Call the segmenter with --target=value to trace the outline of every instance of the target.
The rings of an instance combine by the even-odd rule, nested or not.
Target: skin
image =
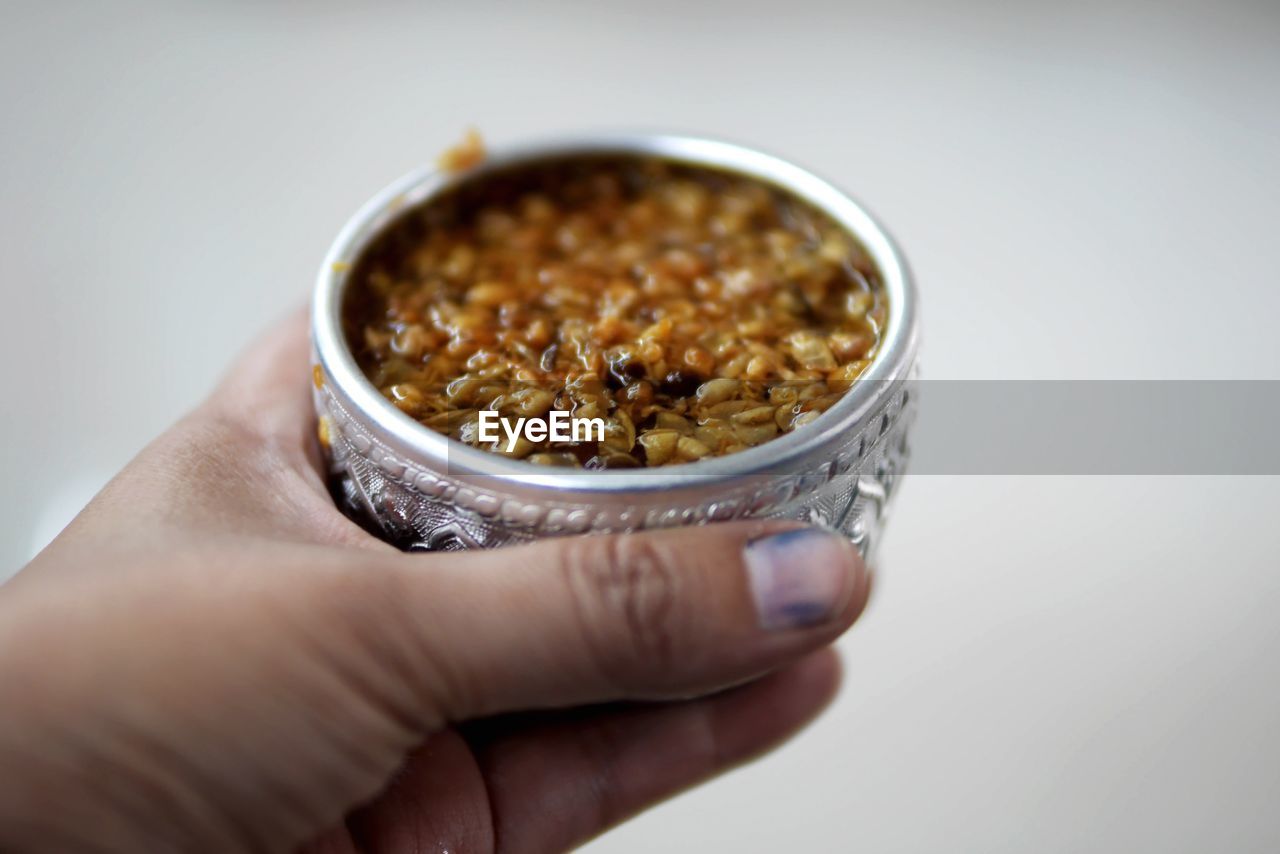
[[[513,549],[461,554],[402,554],[371,537],[336,511],[324,486],[309,399],[305,322],[296,316],[247,352],[212,396],[133,460],[53,543],[0,591],[0,851],[544,852],[571,848],[647,807],[774,747],[818,714],[838,688],[838,663],[829,645],[863,611],[870,579],[849,547],[847,604],[816,624],[779,630],[762,629],[742,567],[745,542],[790,526],[754,521],[634,535],[564,538]]]

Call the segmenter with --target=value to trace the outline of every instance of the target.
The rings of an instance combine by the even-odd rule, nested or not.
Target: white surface
[[[667,1],[614,7],[584,2],[528,10],[509,4],[256,4],[8,4],[0,37],[0,229],[6,278],[2,344],[5,395],[0,567],[17,568],[91,483],[116,468],[205,391],[239,344],[306,295],[323,250],[348,213],[383,184],[431,156],[473,121],[494,141],[574,129],[636,127],[701,132],[743,141],[797,160],[849,188],[887,221],[906,247],[925,293],[926,374],[935,377],[1280,378],[1275,226],[1280,220],[1280,11],[1272,4],[967,4],[679,4]],[[782,753],[650,814],[595,844],[594,851],[1268,851],[1280,848],[1280,687],[1276,683],[1280,481],[1273,478],[915,478],[906,484],[886,545],[884,574],[874,607],[845,643],[849,684],[830,716]]]

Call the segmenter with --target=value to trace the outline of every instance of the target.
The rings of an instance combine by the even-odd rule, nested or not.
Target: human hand
[[[298,317],[251,349],[208,401],[142,451],[50,546],[0,592],[0,851],[36,851],[554,851],[573,846],[652,804],[776,745],[818,713],[835,691],[839,667],[828,645],[862,612],[870,581],[852,545],[839,536],[786,523],[757,521],[630,535],[559,538],[517,548],[471,553],[403,554],[374,539],[337,512],[324,486],[307,389],[305,323]]]

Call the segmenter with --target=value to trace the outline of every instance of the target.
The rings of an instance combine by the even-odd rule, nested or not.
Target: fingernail
[[[749,541],[743,553],[751,591],[761,627],[769,631],[817,625],[833,618],[842,611],[860,580],[862,565],[848,541],[836,533],[816,528],[804,528],[785,532]]]

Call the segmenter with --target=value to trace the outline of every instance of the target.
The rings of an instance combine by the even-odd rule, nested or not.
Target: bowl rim
[[[917,297],[914,280],[903,254],[884,226],[860,203],[824,179],[785,160],[742,145],[704,137],[647,133],[603,133],[535,140],[496,148],[478,166],[453,173],[432,165],[417,168],[380,190],[347,221],[326,253],[317,278],[311,309],[312,351],[326,378],[349,403],[414,463],[453,476],[492,478],[523,489],[590,493],[649,492],[714,485],[748,476],[802,473],[815,458],[829,457],[847,431],[861,424],[909,371],[918,345]],[[401,217],[446,190],[506,168],[573,156],[649,156],[729,172],[771,184],[814,205],[855,236],[880,270],[890,311],[880,348],[871,365],[840,400],[806,427],[736,453],[678,465],[615,471],[550,469],[474,448],[423,426],[385,399],[359,368],[344,335],[342,312],[349,274],[371,242]]]

